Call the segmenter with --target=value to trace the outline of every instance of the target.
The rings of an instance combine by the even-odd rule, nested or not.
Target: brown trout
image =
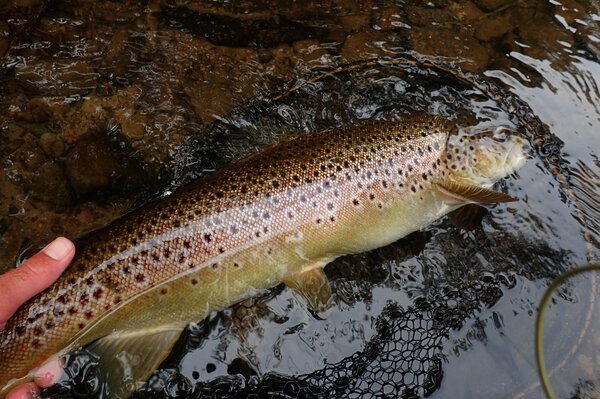
[[[289,139],[201,180],[160,201],[145,206],[81,241],[75,260],[57,282],[20,308],[0,334],[0,398],[16,385],[30,380],[35,367],[85,346],[96,354],[108,397],[125,397],[161,363],[187,324],[283,282],[300,294],[314,310],[327,308],[331,292],[322,268],[338,256],[379,248],[423,227],[467,203],[487,204],[512,200],[511,196],[489,190],[493,183],[522,166],[528,147],[526,140],[504,128],[467,135],[449,121],[435,116],[420,116],[392,122],[373,121]]]

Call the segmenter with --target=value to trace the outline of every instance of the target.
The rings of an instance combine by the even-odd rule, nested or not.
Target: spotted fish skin
[[[184,327],[190,322],[202,320],[210,311],[227,307],[259,291],[273,287],[289,277],[326,264],[340,255],[365,251],[385,245],[427,225],[454,208],[438,198],[432,185],[435,181],[453,179],[462,163],[447,153],[448,134],[456,134],[455,125],[438,117],[426,116],[391,122],[375,121],[298,137],[279,144],[199,181],[158,202],[147,205],[88,237],[78,244],[78,252],[70,267],[56,283],[21,307],[0,334],[0,387],[10,387],[26,378],[29,372],[47,360],[64,354],[118,331],[131,331],[166,324]],[[474,157],[461,149],[463,158],[473,161]]]

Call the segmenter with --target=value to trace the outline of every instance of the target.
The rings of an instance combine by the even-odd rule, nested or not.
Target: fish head
[[[504,127],[499,127],[492,130],[487,130],[471,134],[463,132],[448,136],[446,151],[446,161],[449,174],[455,179],[464,183],[487,187],[520,168],[530,156],[530,147],[528,142],[518,131]]]

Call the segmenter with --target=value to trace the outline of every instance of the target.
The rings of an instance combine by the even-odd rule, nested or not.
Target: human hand
[[[71,241],[63,237],[58,237],[39,252],[27,260],[19,267],[11,270],[0,276],[0,330],[4,328],[8,320],[22,304],[51,285],[62,273],[71,261],[75,253],[75,246]],[[61,374],[62,365],[57,361],[52,361],[38,368],[34,376],[34,382],[27,383],[17,387],[8,394],[6,399],[28,399],[38,397],[40,389],[54,384]]]

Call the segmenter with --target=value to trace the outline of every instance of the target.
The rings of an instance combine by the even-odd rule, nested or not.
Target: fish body
[[[487,133],[479,137],[459,134],[455,125],[439,117],[423,116],[392,122],[374,121],[302,136],[285,141],[199,181],[158,202],[147,205],[81,241],[73,263],[56,283],[20,308],[0,334],[0,397],[16,384],[31,380],[32,371],[43,363],[90,344],[98,354],[101,369],[113,367],[119,354],[127,357],[136,377],[144,380],[164,358],[188,322],[201,320],[209,314],[283,282],[300,291],[310,304],[319,305],[313,296],[328,296],[321,268],[337,257],[381,247],[427,225],[447,213],[469,202],[497,202],[511,197],[487,190],[493,183],[523,164],[526,141],[514,135]],[[111,383],[111,397],[124,397],[135,387],[119,388],[116,380]],[[306,282],[317,276],[317,289]]]

